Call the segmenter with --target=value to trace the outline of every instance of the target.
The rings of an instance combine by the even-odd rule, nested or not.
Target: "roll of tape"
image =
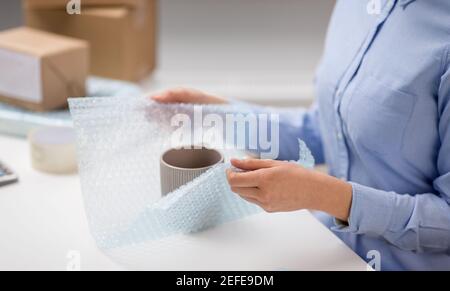
[[[33,168],[39,171],[55,174],[69,174],[77,172],[76,143],[76,139],[74,129],[66,127],[44,127],[33,130],[29,135],[29,139],[31,151],[31,159]]]

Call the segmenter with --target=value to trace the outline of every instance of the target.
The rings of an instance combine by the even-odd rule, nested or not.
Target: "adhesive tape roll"
[[[31,159],[33,168],[39,171],[55,174],[69,174],[77,172],[76,143],[75,131],[71,128],[65,127],[43,127],[45,128],[34,129],[29,135],[29,139],[31,151]]]

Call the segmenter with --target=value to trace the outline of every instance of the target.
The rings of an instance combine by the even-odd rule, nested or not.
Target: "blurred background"
[[[276,1],[268,0],[160,0],[157,6],[157,67],[153,74],[140,82],[144,89],[149,91],[182,85],[201,89],[235,98],[239,98],[260,103],[287,106],[309,104],[313,97],[312,82],[315,68],[320,58],[327,26],[335,0],[280,0]],[[1,0],[0,5],[0,30],[23,24],[20,0]]]

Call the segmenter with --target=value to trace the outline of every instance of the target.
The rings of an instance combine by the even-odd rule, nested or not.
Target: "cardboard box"
[[[89,45],[84,41],[70,38],[28,28],[18,28],[0,32],[0,101],[32,110],[41,111],[67,107],[67,97],[78,97],[85,96],[85,84],[89,69]]]
[[[138,7],[142,7],[147,0],[80,0],[81,8],[85,7],[96,6],[112,6],[116,5],[134,7],[132,8]],[[27,9],[65,9],[71,0],[24,0],[24,7]]]
[[[137,81],[148,75],[155,68],[156,18],[156,7],[155,0],[145,0],[143,8],[128,8],[123,6],[94,8],[84,8],[81,15],[68,15],[65,10],[39,9],[24,9],[27,26],[78,38],[89,41],[91,49],[91,73],[99,76],[130,81]]]

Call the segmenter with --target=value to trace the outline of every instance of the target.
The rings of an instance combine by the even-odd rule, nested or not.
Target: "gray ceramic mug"
[[[224,161],[223,155],[218,151],[213,149],[201,148],[197,149],[193,148],[188,148],[186,149],[171,149],[163,153],[160,160],[161,190],[163,196],[177,189],[181,186],[193,180],[214,166]]]

